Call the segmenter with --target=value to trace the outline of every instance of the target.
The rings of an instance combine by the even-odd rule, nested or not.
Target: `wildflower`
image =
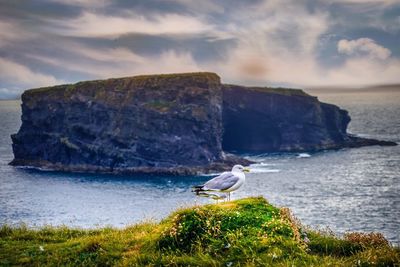
[[[230,243],[227,243],[224,248],[228,249],[229,248],[231,247]]]
[[[43,246],[39,246],[39,250],[41,251],[45,251],[44,250]]]

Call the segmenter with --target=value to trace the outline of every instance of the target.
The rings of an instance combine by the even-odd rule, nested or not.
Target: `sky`
[[[26,89],[88,80],[139,75],[144,74],[209,71],[218,73],[224,83],[265,86],[312,87],[333,86],[356,87],[400,83],[400,0],[185,0],[0,0],[0,98],[15,98]]]

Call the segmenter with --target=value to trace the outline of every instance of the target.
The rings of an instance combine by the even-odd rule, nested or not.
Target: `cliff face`
[[[315,98],[299,90],[259,88],[228,85],[222,85],[218,76],[213,73],[189,73],[181,74],[142,76],[107,80],[82,82],[72,85],[66,85],[28,90],[22,96],[22,125],[18,133],[12,136],[15,159],[10,164],[69,171],[129,173],[133,172],[150,173],[188,174],[230,169],[236,163],[247,164],[250,162],[231,155],[224,154],[222,150],[246,152],[311,151],[325,149],[378,144],[387,145],[388,143],[348,136],[345,131],[350,119],[347,112],[333,105],[321,103]]]
[[[319,102],[316,97],[312,97],[300,90],[290,89],[277,89],[223,85],[223,121],[224,125],[223,148],[228,151],[251,152],[268,152],[309,151],[336,148],[344,145],[350,140],[346,132],[346,128],[351,119],[346,111],[341,109],[336,106]]]
[[[15,159],[13,163],[19,165],[54,165],[48,167],[74,166],[79,170],[99,170],[110,171],[133,167],[153,167],[166,168],[174,166],[201,166],[222,160],[221,138],[222,134],[221,108],[222,98],[219,76],[212,73],[142,76],[128,78],[83,82],[73,85],[67,85],[29,90],[22,95],[22,126],[18,133],[12,136]]]

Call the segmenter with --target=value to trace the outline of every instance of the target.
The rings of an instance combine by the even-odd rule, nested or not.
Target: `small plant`
[[[155,100],[153,101],[148,102],[144,105],[148,108],[159,112],[167,112],[176,105],[176,103],[172,101]]]
[[[346,233],[343,238],[353,244],[359,245],[366,248],[371,247],[377,248],[380,247],[386,247],[390,246],[390,244],[388,240],[380,233],[373,232],[369,233],[354,232],[350,233]]]
[[[293,217],[282,216],[280,210],[274,207],[262,198],[251,198],[233,202],[225,203],[218,205],[210,205],[183,210],[166,220],[169,224],[162,233],[158,243],[159,248],[163,251],[178,254],[183,253],[202,253],[217,256],[223,255],[230,262],[244,261],[250,259],[258,259],[260,252],[266,257],[275,259],[276,257],[287,258],[294,253],[302,254],[306,252],[303,247],[296,239],[293,228],[296,227],[296,231],[298,232],[297,226],[292,225]]]

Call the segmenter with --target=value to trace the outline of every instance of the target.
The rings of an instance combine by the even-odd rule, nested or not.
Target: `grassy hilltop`
[[[390,246],[381,234],[374,233],[368,234],[352,233],[340,238],[328,233],[322,233],[303,227],[287,208],[277,208],[271,205],[263,198],[248,198],[220,204],[200,206],[178,210],[160,223],[143,223],[120,229],[107,228],[91,230],[72,229],[65,227],[56,228],[46,227],[39,230],[33,230],[25,227],[13,228],[6,226],[0,227],[0,266],[16,265],[39,266],[74,265],[97,266],[141,266],[145,265],[158,266],[262,266],[266,265],[287,266],[313,265],[318,266],[400,266],[400,250]]]

